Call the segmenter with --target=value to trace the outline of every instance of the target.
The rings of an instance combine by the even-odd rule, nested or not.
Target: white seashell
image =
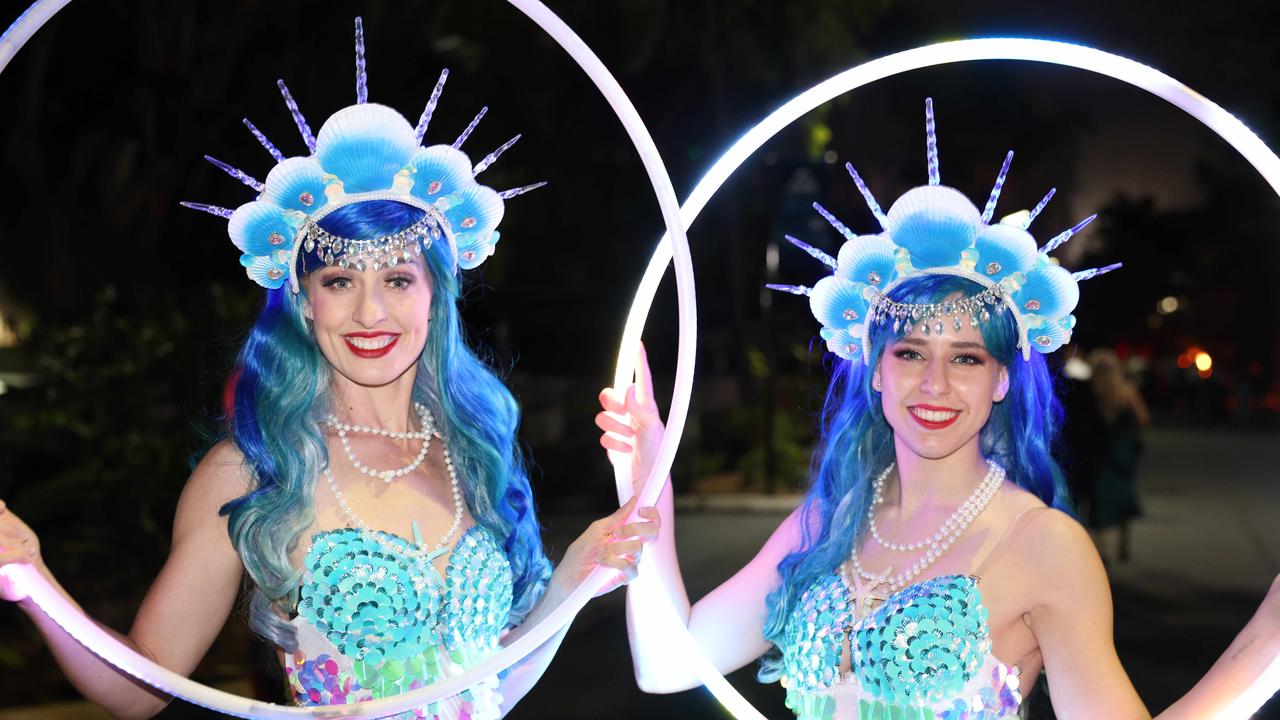
[[[499,233],[495,232],[486,232],[484,233],[464,233],[455,237],[457,253],[457,261],[460,268],[467,270],[474,269],[494,254]]]
[[[270,289],[278,288],[288,281],[288,271],[286,267],[272,261],[268,258],[262,257],[252,258],[247,264],[243,256],[241,262],[245,267],[247,275],[262,287]]]
[[[973,271],[978,274],[997,282],[1016,272],[1026,272],[1034,269],[1038,256],[1037,245],[1033,237],[1020,227],[1003,224],[984,227],[979,233],[974,245],[977,259]]]
[[[472,166],[467,154],[448,145],[435,145],[418,151],[410,163],[415,169],[413,186],[411,191],[413,195],[428,202],[432,202],[441,197],[476,185],[472,172]]]
[[[888,211],[885,225],[894,243],[910,252],[912,266],[918,269],[957,265],[961,252],[971,246],[982,225],[980,212],[963,194],[952,188],[939,185],[914,188],[900,197]]]
[[[1072,331],[1060,322],[1053,321],[1029,328],[1027,334],[1027,341],[1031,347],[1042,353],[1051,353],[1070,341]]]
[[[820,330],[819,335],[825,342],[829,351],[846,360],[853,360],[860,359],[862,351],[861,332],[854,334],[854,330],[861,330],[865,327],[859,324],[849,329],[836,329],[824,327]]]
[[[844,243],[838,252],[836,276],[878,287],[884,287],[896,277],[895,258],[896,247],[885,232],[880,234],[859,236]]]
[[[450,200],[448,208],[443,211],[450,230],[455,234],[466,233],[476,233],[485,234],[495,229],[503,217],[504,211],[504,202],[495,190],[479,185],[473,186],[454,193]]]
[[[1013,294],[1014,305],[1023,314],[1028,316],[1032,315],[1051,320],[1055,320],[1071,312],[1079,301],[1079,287],[1070,272],[1059,266],[1041,264],[1033,270],[1027,273],[1026,280],[1018,291]]]
[[[264,190],[259,200],[269,202],[287,210],[297,210],[309,215],[321,208],[328,202],[325,192],[326,186],[324,179],[325,172],[314,157],[296,157],[287,159],[274,167],[267,176]]]
[[[238,207],[228,222],[228,233],[234,245],[244,253],[255,256],[265,256],[282,248],[291,249],[295,233],[286,220],[280,207],[269,202],[254,201]]]
[[[823,326],[838,329],[847,329],[853,324],[865,322],[869,303],[862,297],[863,284],[835,276],[827,276],[818,281],[813,288],[809,297],[810,307],[813,314]]]
[[[318,133],[315,157],[326,172],[332,173],[340,179],[347,194],[386,190],[392,187],[396,175],[413,157],[417,149],[413,128],[406,119],[395,110],[380,104],[361,104],[343,108],[330,117],[324,124]]]

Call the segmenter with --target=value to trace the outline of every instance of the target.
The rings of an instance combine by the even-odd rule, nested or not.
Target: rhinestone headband
[[[184,206],[227,219],[230,239],[243,252],[240,260],[250,278],[270,290],[289,282],[295,293],[299,290],[297,268],[300,251],[315,252],[326,265],[341,264],[344,268],[389,267],[417,256],[441,237],[449,243],[455,268],[472,269],[492,255],[500,235],[497,229],[507,200],[546,184],[536,183],[499,192],[479,184],[474,179],[520,139],[518,134],[474,164],[460,148],[489,109],[483,107],[452,144],[424,146],[422,142],[449,72],[443,70],[415,127],[392,108],[367,102],[367,80],[362,20],[355,18],[357,103],[333,114],[315,135],[283,81],[277,83],[290,113],[310,154],[288,158],[247,118],[243,123],[277,163],[263,181],[207,155],[209,162],[257,192],[256,199],[234,210],[204,203],[182,202]],[[377,200],[394,200],[425,211],[424,218],[398,233],[370,240],[355,240],[326,233],[317,223],[339,207]]]
[[[870,360],[870,326],[892,322],[894,333],[919,331],[925,336],[982,326],[996,314],[1010,311],[1017,327],[1023,358],[1029,360],[1031,350],[1050,353],[1068,342],[1077,319],[1071,314],[1079,299],[1078,283],[1122,267],[1119,263],[1072,273],[1048,255],[1096,219],[1094,214],[1040,246],[1026,230],[1056,192],[1051,189],[1032,211],[991,223],[1014,154],[1011,150],[1006,156],[984,209],[980,212],[960,191],[941,184],[932,99],[926,99],[928,185],[908,190],[885,213],[851,163],[845,166],[883,232],[859,236],[816,201],[812,206],[846,240],[836,257],[788,235],[787,240],[831,269],[833,273],[813,286],[770,284],[769,289],[807,296],[829,350],[843,358]],[[932,303],[904,303],[891,300],[892,291],[908,279],[927,275],[948,275],[966,278],[984,288],[975,295]]]

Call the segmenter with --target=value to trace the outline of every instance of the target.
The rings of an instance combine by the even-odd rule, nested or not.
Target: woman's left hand
[[[660,523],[658,511],[652,507],[641,507],[637,513],[642,519],[626,523],[638,499],[634,497],[610,515],[593,522],[569,547],[551,579],[552,589],[566,596],[583,581],[596,566],[605,566],[617,571],[613,579],[596,593],[597,597],[629,582],[636,577],[638,563],[645,543],[657,539]]]

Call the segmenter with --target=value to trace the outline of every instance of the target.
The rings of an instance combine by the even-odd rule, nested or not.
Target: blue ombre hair
[[[778,564],[779,585],[767,596],[764,636],[774,644],[762,660],[758,679],[769,683],[779,678],[782,668],[780,647],[786,626],[803,592],[846,560],[853,545],[861,541],[872,496],[871,480],[894,460],[893,432],[883,413],[879,395],[872,387],[873,372],[887,345],[903,335],[887,323],[871,326],[869,362],[838,360],[826,395],[820,421],[821,440],[811,461],[811,482],[800,512],[801,545]],[[1010,312],[998,312],[980,328],[989,354],[1009,370],[1009,391],[1003,401],[995,404],[979,436],[982,453],[1005,468],[1008,480],[1038,496],[1048,506],[1071,512],[1064,475],[1052,455],[1063,413],[1043,354],[1033,351],[1029,360],[1022,360],[1017,327]],[[955,293],[972,296],[984,289],[968,279],[945,275],[924,275],[906,280],[889,294],[899,303],[938,303]]]
[[[288,556],[312,521],[315,480],[328,460],[321,424],[331,408],[330,370],[303,315],[303,298],[285,287],[268,291],[266,302],[237,360],[232,404],[227,417],[229,436],[243,455],[255,488],[220,509],[229,519],[229,534],[253,584],[249,605],[249,624],[256,633],[291,652],[297,646],[292,627],[283,619],[295,609],[303,570],[292,565]],[[468,509],[475,520],[499,538],[514,574],[514,594],[509,624],[519,624],[541,596],[552,571],[542,545],[526,468],[516,438],[520,410],[508,388],[466,343],[457,307],[460,286],[449,244],[441,240],[421,255],[432,282],[428,339],[418,362],[413,400],[427,405],[448,442]],[[326,232],[354,239],[372,239],[396,233],[420,220],[424,211],[393,201],[370,201],[338,208],[319,223]],[[317,258],[305,256],[298,261],[301,268],[320,267]]]

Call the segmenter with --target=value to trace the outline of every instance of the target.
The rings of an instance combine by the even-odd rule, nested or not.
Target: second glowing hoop
[[[1227,111],[1185,85],[1155,69],[1129,59],[1084,46],[1046,40],[1011,38],[992,38],[945,42],[901,52],[855,66],[822,82],[785,103],[740,137],[711,167],[699,181],[681,208],[681,220],[686,231],[719,188],[757,149],[798,118],[838,96],[875,81],[921,68],[976,60],[1021,60],[1061,65],[1094,72],[1135,86],[1164,99],[1196,118],[1238,151],[1280,196],[1280,159],[1252,131]],[[727,682],[698,650],[696,643],[665,600],[669,593],[656,573],[644,573],[642,560],[642,574],[632,587],[662,606],[655,609],[673,639],[681,644],[689,671],[698,675],[737,718],[762,717]],[[630,382],[632,354],[626,351],[638,342],[660,281],[670,260],[670,245],[663,239],[651,258],[628,316],[614,385],[620,387]],[[1263,677],[1214,720],[1231,720],[1248,717],[1280,687],[1280,658],[1275,659]]]

